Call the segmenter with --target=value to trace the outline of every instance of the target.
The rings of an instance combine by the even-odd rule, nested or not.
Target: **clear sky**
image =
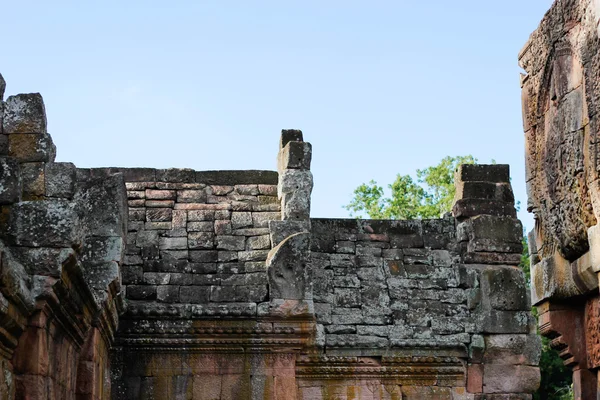
[[[526,204],[520,96],[518,53],[553,1],[549,0],[457,1],[438,0],[422,1],[140,1],[129,1],[75,2],[9,1],[2,3],[2,38],[0,70],[7,82],[7,94],[41,92],[45,99],[50,131],[58,148],[57,161],[71,161],[81,167],[118,166],[183,167],[198,169],[274,169],[280,129],[285,128],[303,129],[305,140],[313,143],[313,217],[348,217],[342,206],[350,201],[354,187],[373,178],[381,184],[391,183],[397,173],[408,174],[434,164],[447,155],[473,155],[483,162],[510,163],[516,198]],[[529,230],[532,219],[522,209],[520,216]]]

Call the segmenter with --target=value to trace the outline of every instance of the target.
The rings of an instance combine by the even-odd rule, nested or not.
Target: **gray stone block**
[[[245,244],[246,238],[243,236],[216,236],[215,239],[217,249],[222,250],[245,250]]]
[[[180,302],[184,303],[195,304],[205,304],[209,302],[210,298],[210,286],[182,286],[180,289],[180,295],[179,293]]]
[[[301,130],[291,129],[284,129],[281,131],[280,142],[280,149],[283,149],[289,142],[293,141],[302,142],[303,140],[303,135]]]
[[[32,163],[22,163],[20,167],[21,167],[22,194],[23,200],[39,200],[44,198],[45,194],[45,185],[44,162],[34,162]]]
[[[77,203],[77,211],[87,232],[91,235],[98,236],[118,236],[125,237],[127,230],[128,211],[127,202],[127,195],[122,174],[117,174],[102,178],[97,178],[82,182],[78,182],[78,187],[73,200]]]
[[[1,128],[3,112],[3,105],[0,101],[0,156],[8,156],[9,152],[9,144],[8,135],[5,135],[1,134]]]
[[[308,264],[310,260],[309,246],[310,236],[308,233],[298,233],[287,238],[276,247],[269,252],[266,262],[269,280],[270,298],[287,299],[304,299],[307,287],[311,284],[309,277],[309,269]]]
[[[42,97],[39,93],[33,93],[29,94],[20,94],[8,97],[5,102],[3,122],[3,126],[2,130],[4,134],[25,134],[35,133],[39,134],[47,132],[47,123],[44,103]]]
[[[49,134],[43,133],[20,133],[8,135],[8,155],[15,158],[20,162],[53,162],[56,155],[56,148]]]
[[[210,286],[210,302],[235,302],[235,286]]]
[[[310,223],[307,221],[286,221],[270,220],[268,224],[272,246],[273,247],[277,246],[280,243],[286,238],[294,234],[302,232],[308,232],[310,228]]]
[[[21,198],[22,188],[22,184],[20,176],[20,166],[16,159],[8,157],[0,157],[0,204],[6,205],[18,202]]]
[[[304,142],[290,141],[280,152],[278,156],[278,171],[281,173],[287,169],[300,169],[309,170],[312,156],[312,147],[310,143]]]
[[[484,337],[485,341],[485,352],[482,359],[484,363],[489,364],[530,365],[537,366],[541,357],[542,347],[541,339],[538,335],[528,334],[514,334],[512,335],[487,335]]]
[[[15,204],[11,207],[7,227],[7,233],[10,242],[16,245],[34,247],[70,247],[79,245],[82,238],[79,218],[75,210],[75,204],[65,200],[54,200],[52,201],[39,201],[23,202]]]
[[[484,290],[484,297],[488,298],[491,307],[497,310],[512,311],[525,311],[529,310],[531,306],[527,295],[528,291],[523,272],[519,267],[497,267],[495,268],[489,268],[481,272],[482,289]]]
[[[455,177],[455,181],[476,181],[500,183],[506,183],[510,182],[510,178],[509,165],[505,164],[495,164],[491,165],[481,164],[461,164],[457,170]]]
[[[33,275],[41,275],[50,276],[58,278],[61,277],[63,265],[69,262],[76,262],[77,255],[72,248],[47,248],[41,247],[37,248],[25,247],[13,247],[10,250],[14,259],[24,266],[28,274]]]
[[[0,102],[4,99],[4,95],[6,87],[6,83],[2,75],[0,73]],[[1,134],[1,129],[0,132]]]
[[[206,232],[190,232],[188,236],[188,249],[212,249],[214,245],[214,234]]]
[[[87,264],[103,263],[112,261],[121,263],[123,257],[125,244],[123,238],[117,236],[113,237],[86,237],[80,257],[81,261]]]
[[[129,285],[126,289],[126,295],[127,299],[134,300],[155,300],[157,295],[156,286],[140,285]]]
[[[45,163],[45,189],[47,197],[54,197],[71,199],[73,196],[75,191],[76,177],[76,168],[74,164],[70,163]]]

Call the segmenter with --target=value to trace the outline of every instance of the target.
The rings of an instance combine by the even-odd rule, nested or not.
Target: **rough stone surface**
[[[479,395],[525,398],[536,388],[540,346],[533,332],[523,273],[514,266],[501,264],[520,256],[520,223],[513,217],[514,200],[506,166],[481,166],[461,170],[455,217],[408,221],[310,219],[310,198],[313,182],[310,170],[311,146],[296,129],[282,132],[277,171],[194,171],[190,169],[114,168],[78,169],[70,163],[55,163],[51,143],[36,96],[23,97],[32,103],[19,109],[12,100],[7,153],[15,157],[2,156],[0,250],[0,398],[129,399],[316,399],[343,398],[388,399],[475,399]],[[595,303],[590,303],[584,321],[596,321]],[[580,261],[576,270],[588,271]]]
[[[43,134],[47,132],[47,123],[44,103],[42,97],[39,93],[34,93],[30,94],[21,94],[8,97],[5,103],[4,109],[3,128],[2,132],[5,134]]]
[[[561,356],[573,370],[573,386],[574,398],[594,398],[598,396],[597,369],[600,365],[600,343],[598,331],[598,255],[597,224],[600,213],[600,191],[598,169],[598,133],[600,129],[600,43],[598,24],[600,15],[599,2],[594,0],[555,1],[519,55],[519,63],[526,73],[521,75],[523,123],[525,135],[526,183],[528,196],[527,209],[535,215],[535,227],[529,235],[531,267],[531,302],[538,307],[540,333],[552,338],[551,345],[557,347]],[[507,390],[498,379],[493,386],[500,390]],[[498,377],[505,373],[499,368]]]
[[[10,204],[18,202],[21,198],[22,186],[19,163],[15,159],[7,157],[0,157],[0,204]]]

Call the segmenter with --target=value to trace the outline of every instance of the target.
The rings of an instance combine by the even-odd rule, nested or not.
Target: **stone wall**
[[[519,55],[519,63],[526,73],[522,75],[523,120],[525,132],[528,210],[535,215],[536,227],[529,235],[532,282],[532,301],[538,308],[541,333],[553,339],[551,344],[559,350],[567,365],[573,368],[575,398],[596,398],[598,391],[596,370],[600,365],[600,344],[598,330],[600,300],[598,296],[598,275],[600,270],[598,221],[600,216],[600,201],[598,139],[600,128],[600,47],[599,31],[600,4],[597,0],[555,1]]]
[[[298,130],[282,131],[276,171],[195,171],[187,169],[113,168],[78,169],[69,163],[54,163],[54,148],[46,131],[42,99],[36,94],[12,97],[3,103],[3,137],[7,145],[0,159],[0,212],[2,263],[0,286],[0,399],[58,398],[71,399],[425,399],[530,399],[539,382],[540,343],[535,330],[522,271],[517,267],[521,250],[522,226],[517,219],[507,165],[461,166],[456,175],[457,192],[453,212],[434,220],[397,221],[310,219],[312,147]]]
[[[127,216],[126,194],[122,174],[112,174],[80,180],[74,164],[54,162],[56,149],[46,130],[46,119],[43,101],[39,94],[24,94],[10,97],[0,105],[0,251],[1,255],[0,290],[0,399],[72,399],[107,399],[110,395],[109,350],[112,344],[122,308],[120,271],[125,243]],[[4,81],[0,78],[0,101],[4,92]]]

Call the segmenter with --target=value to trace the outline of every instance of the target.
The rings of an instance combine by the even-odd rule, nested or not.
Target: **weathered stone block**
[[[271,247],[271,243],[269,235],[262,235],[260,236],[253,236],[248,238],[247,241],[247,246],[249,250],[259,250],[270,249]]]
[[[188,217],[188,221],[214,221],[215,217],[215,211],[213,210],[189,210],[188,212],[187,210]]]
[[[157,291],[155,286],[141,285],[129,285],[126,289],[126,298],[133,300],[152,300],[156,299]]]
[[[462,222],[457,225],[457,236],[460,241],[480,239],[487,239],[494,243],[521,243],[523,234],[523,230],[521,222],[516,219],[508,217],[502,217],[487,215],[479,215]],[[485,251],[487,250],[484,249],[476,251]],[[488,251],[494,251],[496,250],[490,249]]]
[[[9,156],[16,158],[20,162],[53,162],[56,155],[56,148],[49,134],[43,133],[20,133],[18,134],[12,134],[8,136]]]
[[[538,335],[528,334],[522,334],[520,335],[488,335],[484,337],[485,343],[485,351],[483,355],[483,362],[486,364],[513,364],[537,366],[540,359],[542,348],[541,340]]]
[[[290,141],[280,152],[278,156],[278,171],[281,173],[287,169],[302,169],[309,170],[312,156],[312,147],[310,143],[304,142]]]
[[[69,247],[78,245],[81,240],[81,231],[79,218],[75,210],[75,204],[65,200],[54,200],[52,201],[34,201],[17,203],[11,207],[7,227],[7,234],[11,243],[22,246],[39,247]]]
[[[133,285],[142,283],[143,277],[143,267],[139,266],[122,266],[121,270],[122,280],[123,285]]]
[[[33,93],[29,94],[20,94],[8,97],[5,103],[4,111],[3,126],[2,130],[4,134],[28,134],[33,133],[42,134],[47,132],[47,123],[44,103],[42,97],[39,93]],[[40,160],[31,160],[34,161],[42,161]]]
[[[190,232],[188,236],[188,249],[212,249],[214,245],[214,234],[206,232]]]
[[[87,237],[83,246],[83,250],[81,253],[81,261],[85,263],[102,263],[114,261],[115,262],[121,262],[123,257],[124,249],[124,243],[123,238],[116,236],[114,237]]]
[[[233,229],[237,229],[245,227],[252,226],[253,224],[252,214],[249,212],[233,212],[231,215],[231,221],[232,227]]]
[[[540,382],[540,373],[539,368],[531,366],[511,365],[486,364],[484,367],[483,393],[533,393],[538,389]]]
[[[156,180],[161,182],[182,183],[194,183],[195,181],[196,171],[189,169],[185,169],[172,168],[168,169],[156,169]]]
[[[30,275],[41,275],[50,276],[58,278],[61,276],[63,265],[69,262],[76,262],[77,257],[75,251],[71,248],[48,248],[40,247],[36,248],[26,247],[14,247],[10,249],[14,259],[24,266],[27,271]]]
[[[190,273],[171,273],[169,283],[173,285],[185,286],[189,286],[193,284],[193,275]],[[180,295],[181,297],[181,292]]]
[[[282,219],[287,220],[308,220],[310,217],[310,190],[300,190],[290,193],[284,193],[282,196]]]
[[[46,196],[49,197],[65,198],[70,199],[73,197],[75,191],[76,175],[76,168],[74,164],[70,163],[45,163],[45,186]]]
[[[238,257],[239,261],[244,261],[242,262],[251,261],[263,261],[267,259],[269,252],[266,250],[253,250],[249,251],[242,251],[238,252]]]
[[[191,261],[195,262],[206,263],[210,263],[218,261],[218,252],[214,250],[194,250],[189,252],[189,256]]]
[[[211,221],[197,221],[193,222],[188,222],[186,226],[187,231],[190,232],[212,232],[215,230],[215,226],[216,224]]]
[[[168,285],[170,282],[171,274],[164,272],[143,272],[143,278],[142,283],[148,285]]]
[[[259,302],[266,301],[268,296],[268,290],[266,285],[248,285],[244,286],[235,286],[235,301],[242,302]]]
[[[9,146],[8,135],[5,135],[1,134],[1,127],[0,130],[0,156],[8,156],[9,152]],[[2,119],[3,105],[0,101],[0,126],[2,123]]]
[[[180,300],[182,303],[199,304],[204,304],[209,302],[210,296],[210,286],[182,286],[180,289]]]
[[[481,164],[463,164],[458,167],[455,178],[456,181],[476,181],[500,183],[506,182],[510,182],[510,178],[509,165],[505,164],[495,164],[491,165]]]
[[[280,149],[283,149],[289,142],[293,141],[302,142],[303,140],[303,135],[301,130],[289,129],[285,129],[281,131],[280,142]]]
[[[235,286],[211,286],[210,289],[211,290],[210,295],[210,302],[231,302],[235,301]]]
[[[180,287],[173,285],[161,285],[156,287],[157,293],[157,299],[159,302],[170,303],[174,303],[179,302],[179,293]]]
[[[6,83],[2,75],[0,73],[0,102],[4,99],[4,95],[6,87]],[[0,132],[1,134],[1,130]]]
[[[309,253],[309,245],[310,237],[308,233],[298,233],[287,238],[269,252],[266,263],[268,271],[270,294],[271,299],[304,299],[307,285],[310,285],[308,264],[310,260]]]
[[[307,170],[284,170],[279,176],[278,195],[280,198],[287,193],[293,193],[297,191],[307,192],[310,194],[313,187],[313,177],[311,172]]]
[[[516,210],[513,203],[509,202],[502,202],[494,200],[470,199],[460,199],[455,202],[452,212],[456,218],[460,218],[473,217],[479,215],[508,216],[506,217],[516,218]]]
[[[217,249],[224,250],[245,250],[245,244],[246,238],[243,236],[216,236],[215,239]]]
[[[530,313],[525,311],[506,311],[491,310],[487,311],[482,311],[481,315],[476,315],[476,330],[483,333],[502,334],[518,334],[529,333],[530,329]]]
[[[43,199],[45,194],[45,184],[44,163],[40,162],[33,163],[21,163],[21,179],[23,187],[23,200],[34,200]]]
[[[188,237],[159,237],[159,250],[178,250],[187,249],[188,243]]]
[[[207,198],[207,194],[205,190],[181,190],[177,192],[177,202],[182,203],[201,203],[206,202]]]
[[[267,228],[269,221],[281,220],[281,213],[277,212],[253,212],[252,215],[253,224],[254,228]],[[266,234],[266,232],[256,232],[247,235],[250,236],[255,235]]]
[[[484,296],[488,298],[490,303],[491,307],[497,310],[516,311],[520,310],[525,311],[531,308],[527,294],[527,286],[524,277],[523,271],[517,267],[498,267],[496,268],[490,268],[483,271],[481,277],[483,287],[486,292]]]
[[[20,201],[22,190],[22,184],[20,176],[20,167],[16,159],[8,157],[0,157],[0,204],[5,205],[14,203]]]
[[[77,204],[77,209],[83,224],[89,234],[96,236],[118,236],[125,237],[127,230],[127,196],[122,174],[116,174],[102,178],[92,179],[77,183],[78,189],[74,197]]]

